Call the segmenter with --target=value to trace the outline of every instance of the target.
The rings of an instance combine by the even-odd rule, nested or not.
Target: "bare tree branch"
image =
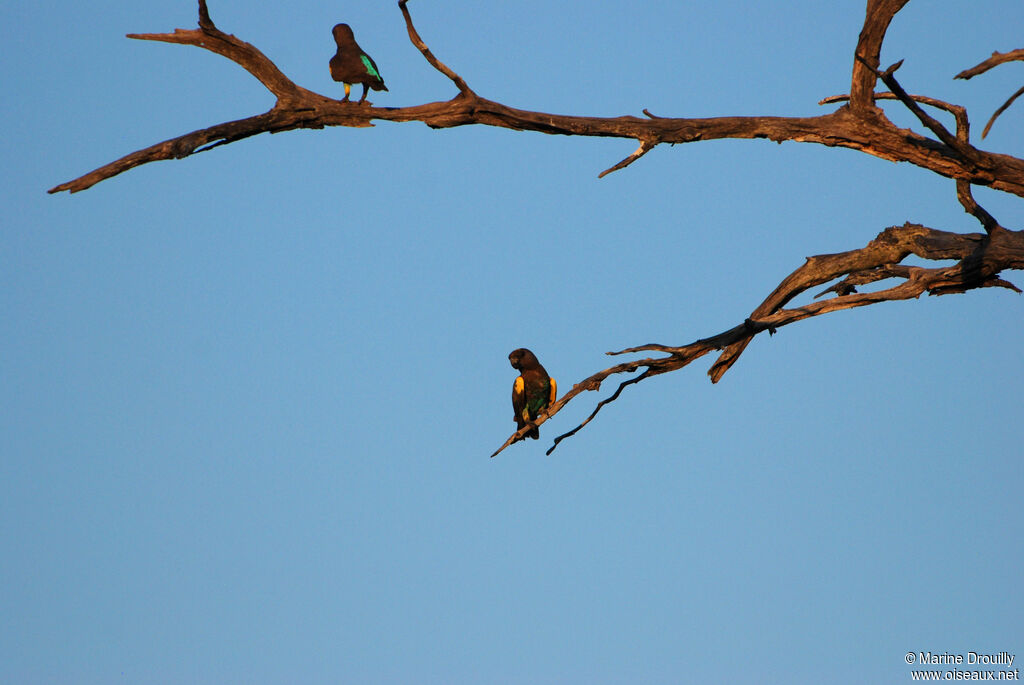
[[[125,156],[78,178],[49,189],[50,194],[62,191],[77,192],[118,174],[149,162],[181,158],[224,144],[267,132],[274,132],[298,128],[323,128],[322,120],[326,115],[343,116],[348,113],[357,114],[345,125],[358,126],[370,125],[365,115],[360,117],[351,107],[298,86],[285,76],[270,59],[252,45],[220,31],[210,19],[205,0],[199,0],[199,28],[192,30],[177,29],[173,33],[157,34],[127,34],[129,38],[198,46],[219,54],[241,65],[263,84],[277,99],[275,107],[263,114],[198,130],[148,147]]]
[[[656,144],[643,140],[638,148],[632,154],[615,165],[598,174],[598,178],[602,178],[606,175],[615,171],[619,170],[628,166],[654,148]]]
[[[645,369],[641,374],[620,384],[615,393],[599,403],[589,417],[572,430],[557,437],[547,453],[551,453],[561,441],[582,429],[603,407],[617,399],[625,388],[653,376],[681,369],[711,351],[724,350],[707,373],[715,383],[733,366],[754,336],[765,331],[772,333],[786,325],[831,312],[880,303],[919,298],[922,294],[941,295],[965,292],[976,288],[999,287],[1021,292],[1015,285],[999,277],[1001,270],[1024,269],[1024,231],[1011,231],[998,225],[988,234],[958,234],[909,223],[886,229],[863,248],[845,252],[811,257],[785,279],[744,322],[719,334],[677,347],[655,344],[642,345],[611,354],[657,351],[669,355],[621,363],[603,370],[578,383],[534,422],[539,425],[552,417],[583,391],[599,389],[603,381],[613,375]],[[817,296],[831,292],[838,293],[835,297],[788,309],[784,305],[809,289],[837,279],[842,280]],[[902,260],[912,254],[926,260],[941,261],[957,260],[953,265],[930,268],[902,265]],[[901,283],[876,292],[858,293],[855,286],[889,278],[901,279]],[[498,454],[530,429],[526,427],[511,436],[492,456]]]
[[[893,18],[910,0],[868,0],[864,25],[860,33],[854,59],[851,89],[851,108],[858,113],[864,113],[874,109],[874,91],[879,65],[879,56],[884,37]]]
[[[755,321],[772,321],[788,301],[809,288],[820,285],[841,276],[899,263],[910,254],[929,260],[960,259],[960,280],[977,288],[998,270],[981,279],[975,276],[975,250],[989,250],[988,240],[999,234],[1000,269],[1021,269],[1015,250],[1024,239],[1019,232],[995,231],[986,236],[975,234],[963,235],[939,231],[908,223],[903,226],[887,229],[865,248],[844,253],[809,258],[805,265],[793,272],[749,317]],[[824,302],[824,310],[816,306],[801,309],[814,315],[880,301],[916,297],[927,290],[932,294],[945,294],[952,291],[952,286],[946,279],[956,279],[957,273],[933,269],[929,278],[924,278],[925,272],[917,268],[914,272],[915,278],[897,289],[891,289],[867,296],[845,295]],[[730,344],[708,372],[713,382],[717,382],[735,362],[754,336],[750,335]],[[1016,237],[1007,240],[1007,235]]]
[[[954,149],[967,161],[976,163],[978,158],[977,151],[971,147],[965,135],[956,136],[948,131],[942,124],[925,112],[911,96],[907,94],[893,74],[902,64],[902,60],[879,74],[879,76],[894,95],[930,130],[946,145]]]
[[[993,52],[991,56],[977,65],[968,69],[966,69],[957,74],[954,78],[968,80],[989,70],[999,65],[1012,61],[1024,61],[1024,49],[1017,49],[1005,53]]]
[[[411,41],[420,51],[429,64],[453,81],[459,91],[468,96],[476,95],[461,77],[434,56],[416,30],[407,7],[407,0],[399,0],[398,4],[406,23],[408,33]]]
[[[380,108],[341,102],[296,85],[255,47],[217,29],[211,21],[204,2],[200,4],[199,28],[164,34],[130,34],[133,38],[193,45],[216,52],[243,66],[278,98],[273,108],[267,113],[199,130],[134,152],[78,178],[53,187],[49,192],[85,190],[98,182],[145,163],[178,158],[261,133],[331,126],[370,127],[373,120],[420,121],[434,128],[483,125],[550,134],[628,138],[639,141],[641,149],[604,173],[626,166],[660,143],[681,143],[728,138],[805,142],[854,149],[891,161],[905,161],[945,176],[1024,196],[1024,159],[972,149],[969,161],[961,149],[901,130],[888,121],[873,105],[875,72],[859,60],[855,64],[851,103],[831,113],[815,117],[779,117],[773,116],[690,118],[637,117],[627,116],[608,118],[559,115],[515,109],[477,96],[463,79],[434,57],[415,29],[404,1],[400,5],[411,39],[431,65],[453,81],[460,93],[449,101],[394,108]],[[877,63],[877,53],[890,19],[908,0],[871,0],[857,54],[868,63]]]
[[[957,180],[956,185],[958,199],[966,211],[977,219],[989,234],[999,226],[995,218],[975,201],[971,188],[971,184],[965,181]]]
[[[1024,94],[1024,85],[1012,95],[993,113],[983,130],[982,134],[982,138],[985,138],[990,130],[995,121],[1006,109],[1010,107],[1017,98],[1022,94]]]
[[[993,52],[992,56],[975,66],[958,73],[954,78],[967,80],[1002,64],[1012,61],[1024,61],[1024,48],[1005,53]],[[991,116],[983,130],[982,136],[983,140],[987,135],[995,121],[1020,95],[1024,94],[1024,87],[1021,87],[1002,104]]]
[[[958,138],[962,132],[964,141],[969,141],[969,123],[966,110],[964,107],[923,95],[907,95],[916,102],[932,106],[946,111],[954,115],[957,126]],[[850,100],[849,94],[841,94],[827,97],[819,101],[819,105],[831,104]],[[877,92],[873,95],[875,100],[899,100],[896,94],[889,92]]]

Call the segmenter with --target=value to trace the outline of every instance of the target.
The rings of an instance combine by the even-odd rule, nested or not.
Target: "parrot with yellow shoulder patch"
[[[557,394],[557,388],[555,380],[549,376],[532,351],[520,347],[509,354],[509,360],[512,367],[521,372],[514,382],[512,400],[517,428],[521,429],[535,420],[541,412],[555,402]],[[534,439],[539,439],[539,429],[535,425],[525,435]]]

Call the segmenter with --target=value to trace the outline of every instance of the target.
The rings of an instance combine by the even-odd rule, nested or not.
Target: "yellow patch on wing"
[[[524,422],[529,422],[529,414],[524,395],[525,393],[525,382],[522,376],[520,376],[515,379],[513,390],[513,404],[521,406],[522,408],[519,412],[519,416]]]
[[[556,382],[554,378],[549,378],[550,382],[550,392],[549,403],[554,404],[556,400],[557,394],[557,386]]]

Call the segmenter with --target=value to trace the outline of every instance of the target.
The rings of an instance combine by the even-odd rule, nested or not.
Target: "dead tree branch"
[[[886,229],[864,247],[846,252],[811,257],[779,284],[745,321],[719,334],[677,347],[655,344],[642,345],[609,354],[660,352],[668,355],[621,363],[594,374],[575,385],[534,422],[538,426],[552,417],[583,391],[597,390],[609,376],[643,370],[641,374],[621,383],[613,394],[599,403],[587,419],[570,431],[557,437],[547,453],[551,453],[562,440],[575,434],[592,420],[603,407],[617,399],[625,388],[654,376],[680,369],[710,352],[722,351],[707,373],[716,383],[735,363],[754,337],[765,331],[772,334],[778,329],[795,322],[832,312],[886,302],[915,299],[923,294],[942,295],[965,292],[972,289],[998,287],[1021,292],[1017,287],[999,275],[1002,270],[1024,269],[1024,231],[1012,231],[997,225],[988,233],[959,234],[908,223]],[[786,309],[789,302],[810,289],[838,279],[837,283],[819,294],[836,293],[835,297]],[[910,254],[931,261],[956,261],[952,265],[927,268],[900,264]],[[902,281],[890,288],[859,294],[857,286],[894,278]],[[528,427],[511,435],[492,456],[498,454],[527,432]]]
[[[854,59],[851,89],[851,109],[864,115],[875,109],[874,100],[874,92],[879,64],[880,50],[889,26],[894,16],[906,5],[909,0],[868,0],[864,25],[860,33]]]
[[[968,80],[989,70],[1002,64],[1013,61],[1024,61],[1024,49],[1017,49],[1005,53],[1001,53],[994,51],[990,57],[973,67],[964,70],[957,74],[954,78]]]
[[[921,95],[908,95],[913,101],[935,107],[946,111],[954,115],[957,126],[958,135],[963,131],[965,136],[964,140],[969,140],[969,123],[966,110],[963,106],[956,105],[930,97]],[[830,104],[849,100],[850,96],[845,94],[826,97],[817,103],[821,105]],[[891,92],[877,92],[873,95],[875,100],[898,100],[897,95]]]
[[[462,78],[434,56],[416,30],[407,7],[407,0],[399,0],[398,4],[403,15],[411,42],[417,47],[431,66],[452,80],[461,93],[467,96],[476,96]]]
[[[977,163],[978,157],[975,149],[970,146],[966,134],[956,135],[951,133],[938,121],[932,117],[919,106],[918,102],[905,91],[895,77],[894,73],[902,64],[902,60],[879,74],[879,76],[897,99],[919,119],[923,125],[933,132],[938,137],[940,141],[960,154],[966,162],[972,162]],[[966,129],[966,122],[963,128]]]
[[[998,227],[998,223],[994,217],[978,204],[974,199],[970,184],[964,181],[956,180],[956,186],[958,199],[966,211],[977,219],[989,234]]]
[[[1022,94],[1024,94],[1024,86],[1022,86],[1001,105],[991,116],[983,130],[982,134],[982,138],[985,138],[990,130],[995,121],[1006,109],[1010,107],[1017,98]]]
[[[987,59],[975,66],[958,73],[954,78],[967,80],[1002,64],[1013,61],[1024,61],[1024,48],[1004,53],[995,52]],[[982,136],[983,140],[987,135],[995,121],[1020,95],[1024,94],[1024,87],[1021,87],[1002,104],[991,116],[983,130]]]
[[[460,92],[451,100],[404,107],[382,108],[341,102],[292,83],[258,48],[218,29],[211,20],[204,1],[199,3],[199,28],[160,34],[128,34],[133,38],[191,45],[210,50],[240,64],[278,98],[273,108],[266,113],[188,133],[132,153],[73,180],[55,186],[49,192],[76,192],[148,162],[180,158],[258,134],[331,126],[368,127],[374,119],[400,122],[419,121],[437,129],[476,124],[551,134],[629,138],[639,142],[639,150],[600,175],[623,168],[660,143],[683,143],[728,138],[804,142],[854,149],[886,160],[908,162],[947,177],[983,185],[1024,197],[1024,159],[972,149],[968,160],[962,148],[896,128],[874,105],[877,70],[878,53],[890,20],[908,0],[869,0],[866,20],[857,49],[850,103],[831,113],[815,117],[754,116],[750,117],[677,118],[624,116],[610,118],[560,115],[516,109],[479,97],[460,76],[434,57],[414,27],[405,0],[399,4],[411,39],[430,65],[452,80]]]

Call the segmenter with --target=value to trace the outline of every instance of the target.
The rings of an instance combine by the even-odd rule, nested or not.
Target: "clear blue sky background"
[[[197,48],[126,40],[123,34],[195,27],[196,2],[3,3],[0,290],[0,681],[14,683],[623,683],[646,682],[850,683],[910,681],[906,652],[1014,652],[1024,661],[1022,401],[1024,298],[1003,289],[879,306],[808,320],[756,341],[718,386],[707,382],[708,359],[630,389],[582,432],[545,457],[552,436],[573,428],[614,385],[582,396],[541,429],[542,439],[487,457],[512,431],[510,350],[530,346],[564,389],[612,362],[603,352],[650,342],[680,345],[736,325],[807,255],[860,248],[886,227],[910,221],[957,232],[978,231],[945,178],[850,151],[763,141],[723,141],[659,148],[628,169],[599,180],[595,176],[636,149],[633,141],[556,137],[478,127],[436,131],[415,123],[261,136],[180,161],[147,165],[73,196],[44,190],[136,149],[195,129],[267,110],[272,97],[236,64]],[[823,2],[445,3],[411,0],[415,22],[430,47],[484,96],[521,108],[590,115],[815,115],[821,97],[846,92],[864,1]],[[370,98],[389,107],[448,99],[456,91],[412,48],[394,1],[261,3],[209,0],[218,26],[258,46],[300,85],[341,97],[327,70],[333,23],[348,21],[391,88]],[[951,77],[996,51],[1023,47],[1024,3],[914,0],[896,19],[882,52],[908,90],[967,105],[976,129],[1023,80],[1020,62],[965,83]],[[1024,156],[1024,105],[1009,109],[980,147]],[[1024,226],[1022,200],[981,190],[976,197],[1008,227]],[[886,107],[901,125],[916,125],[894,105]]]

